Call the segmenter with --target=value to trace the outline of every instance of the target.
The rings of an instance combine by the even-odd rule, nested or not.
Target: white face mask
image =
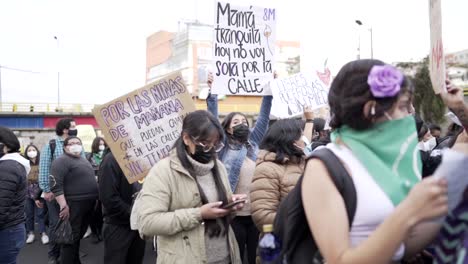
[[[37,157],[37,151],[35,150],[31,150],[27,152],[27,156],[32,159]]]
[[[73,145],[69,147],[69,150],[71,153],[76,155],[81,154],[82,150],[82,146],[80,145]]]
[[[99,148],[100,151],[104,151],[105,150],[105,146],[104,145],[100,145]]]
[[[436,139],[437,138],[433,137],[432,138],[425,142],[424,143],[424,147],[426,150],[427,151],[431,151],[436,147],[437,143]]]

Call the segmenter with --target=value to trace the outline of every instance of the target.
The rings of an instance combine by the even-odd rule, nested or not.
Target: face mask
[[[0,158],[4,156],[6,153],[4,151],[4,146],[6,146],[2,143],[0,143]]]
[[[426,151],[431,151],[436,147],[437,143],[436,139],[437,138],[433,137],[432,138],[425,142],[424,143],[424,147]]]
[[[80,145],[73,145],[69,147],[69,150],[71,153],[76,155],[81,154],[82,150],[82,146]]]
[[[77,129],[69,129],[68,134],[70,136],[77,136],[78,132]]]
[[[104,151],[105,150],[105,146],[104,145],[100,145],[99,148],[100,151]]]
[[[248,139],[250,132],[249,127],[245,124],[240,124],[233,127],[233,138],[241,142],[246,142]]]
[[[37,151],[33,150],[29,151],[28,150],[27,156],[32,159],[37,157]]]
[[[408,194],[411,188],[421,179],[422,165],[419,151],[417,147],[418,141],[415,122],[413,116],[409,116],[404,118],[388,121],[376,124],[371,128],[363,131],[357,131],[346,126],[341,127],[332,133],[332,140],[336,145],[337,140],[341,140],[346,146],[350,148],[355,157],[359,160],[382,190],[385,192],[395,206],[399,204]]]
[[[201,163],[206,164],[210,162],[213,158],[214,153],[212,151],[206,152],[203,151],[203,147],[197,145],[194,154],[191,154],[191,157],[195,160]]]

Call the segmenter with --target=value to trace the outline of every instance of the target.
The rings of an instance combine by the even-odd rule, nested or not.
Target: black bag
[[[324,263],[317,246],[314,240],[306,218],[303,206],[301,192],[303,176],[301,176],[296,185],[288,195],[281,203],[277,212],[274,225],[274,233],[282,242],[281,254],[275,263],[287,264],[300,264],[311,263],[315,264]],[[315,150],[308,159],[318,159],[322,161],[327,169],[333,181],[344,200],[350,227],[353,221],[357,203],[356,192],[352,179],[338,158],[334,155],[332,151],[326,148]]]
[[[69,220],[65,220],[59,219],[59,220],[54,230],[53,235],[53,239],[55,243],[60,244],[73,244],[73,237],[72,228],[70,223]]]

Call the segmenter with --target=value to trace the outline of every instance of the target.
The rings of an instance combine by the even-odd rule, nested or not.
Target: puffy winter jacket
[[[25,200],[27,192],[27,172],[29,169],[29,163],[26,167],[21,163],[12,159],[3,159],[7,156],[14,155],[20,155],[18,154],[6,154],[0,161],[0,230],[19,224],[25,221]]]
[[[304,163],[293,163],[286,159],[283,164],[275,163],[276,154],[262,150],[258,154],[256,166],[252,182],[250,194],[251,202],[251,211],[254,222],[259,230],[262,230],[262,226],[266,224],[273,224],[279,204],[293,188],[304,171]]]

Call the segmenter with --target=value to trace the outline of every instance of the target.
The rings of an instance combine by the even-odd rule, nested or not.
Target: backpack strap
[[[351,226],[354,219],[356,209],[357,205],[357,199],[356,190],[352,179],[348,172],[339,159],[330,149],[326,148],[321,148],[311,153],[311,154],[308,160],[313,159],[318,159],[323,162],[328,171],[329,174],[337,189],[342,196],[344,201],[347,213],[349,225]]]
[[[56,146],[56,139],[52,139],[49,141],[49,145],[51,156],[51,162],[56,158],[55,156],[54,158]]]
[[[301,212],[295,212],[292,206],[285,217],[293,217],[292,222],[287,224],[288,226],[284,232],[283,246],[285,249],[283,257],[288,260],[295,255],[302,256],[299,252],[304,253],[314,261],[321,263],[322,258],[313,238],[309,227],[307,221],[303,207],[302,194],[302,188],[303,174],[298,181],[294,189],[288,195],[294,201],[300,204]],[[349,226],[351,227],[355,214],[357,202],[356,190],[352,179],[341,162],[331,150],[327,148],[320,148],[311,153],[307,158],[306,162],[312,159],[318,159],[323,162],[334,184],[343,198],[348,218]],[[304,245],[309,248],[304,249]]]

